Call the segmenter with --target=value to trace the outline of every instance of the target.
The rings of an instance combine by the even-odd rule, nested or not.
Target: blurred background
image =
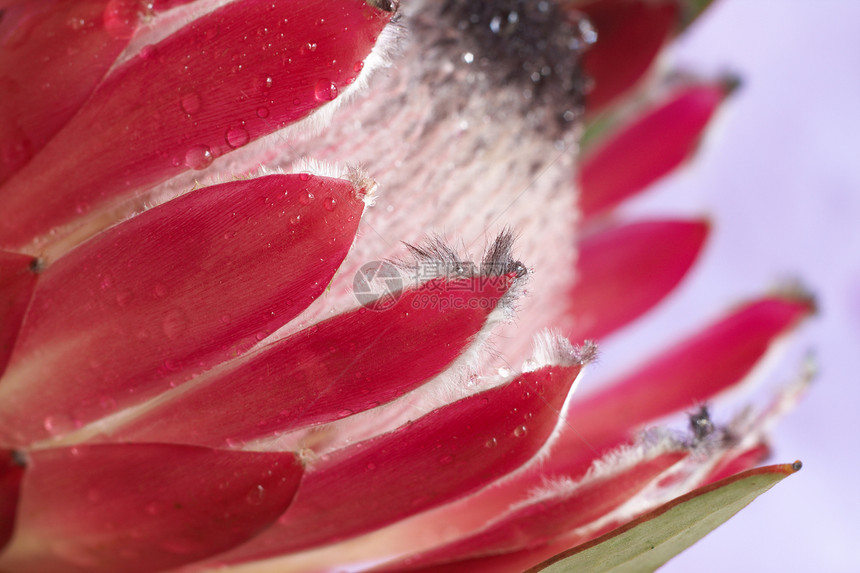
[[[624,209],[632,216],[673,213],[710,215],[714,222],[713,235],[699,264],[674,295],[626,331],[602,345],[602,359],[591,375],[601,378],[612,375],[612,365],[637,362],[673,339],[657,340],[653,332],[690,332],[719,315],[719,311],[796,278],[817,296],[821,313],[802,327],[763,380],[765,387],[788,381],[799,373],[803,356],[812,349],[820,366],[820,375],[799,407],[778,426],[773,436],[773,464],[803,460],[804,470],[782,482],[726,524],[663,568],[665,572],[785,571],[860,572],[860,495],[857,488],[860,459],[857,434],[860,427],[860,141],[860,5],[857,0],[719,0],[671,51],[665,65],[716,75],[723,70],[737,72],[744,82],[725,107],[695,159],[684,170],[658,184],[648,195]],[[713,409],[714,419],[725,422],[735,411]]]

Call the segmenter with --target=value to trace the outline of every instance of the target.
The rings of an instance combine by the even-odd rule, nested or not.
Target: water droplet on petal
[[[72,431],[76,428],[76,423],[71,416],[64,414],[57,414],[48,416],[43,420],[43,425],[49,434],[54,435],[60,435]]]
[[[491,438],[485,442],[485,447],[490,448],[492,448],[496,446],[498,442],[496,438]]]
[[[321,79],[316,82],[314,91],[316,99],[319,101],[332,101],[338,96],[338,86],[333,82],[326,79]]]
[[[376,464],[372,462],[368,462],[366,466],[368,470],[372,471],[376,469]]]
[[[186,153],[184,158],[184,162],[186,166],[192,169],[199,170],[206,168],[211,164],[214,158],[209,147],[204,145],[198,145],[189,149]]]
[[[299,202],[303,205],[308,205],[313,201],[315,197],[313,193],[308,192],[299,196]]]
[[[166,296],[168,292],[167,287],[163,283],[157,282],[153,288],[153,296],[156,298],[162,298]]]
[[[337,203],[335,198],[333,197],[327,197],[324,203],[324,208],[329,211],[334,211],[336,204]]]
[[[517,437],[521,437],[527,434],[527,429],[525,425],[521,425],[516,427],[513,431],[513,435]]]
[[[158,501],[151,501],[145,505],[144,510],[146,514],[154,516],[164,513],[168,509],[168,505],[164,502]]]
[[[140,57],[145,60],[150,60],[154,58],[157,54],[157,47],[152,44],[148,44],[141,47],[139,54]]]
[[[299,175],[299,179],[302,181],[308,181],[311,177],[312,176],[308,173],[300,173]]]
[[[269,113],[269,109],[267,107],[261,106],[256,111],[256,115],[260,118],[264,118],[268,117]]]
[[[203,106],[203,101],[197,92],[190,92],[181,97],[178,104],[182,106],[182,110],[189,115],[197,113]]]
[[[111,37],[121,39],[130,39],[135,33],[139,16],[139,6],[142,4],[136,0],[110,0],[107,4],[103,13],[103,20],[105,29]]]
[[[247,130],[243,127],[239,126],[239,127],[230,128],[226,133],[225,139],[230,147],[235,148],[241,147],[249,143],[250,139],[250,136]]]
[[[360,72],[363,68],[364,67],[364,63],[363,61],[359,61],[354,64],[353,68],[356,73]]]
[[[258,505],[262,504],[265,498],[266,491],[262,485],[258,485],[251,489],[246,496],[246,500],[249,504],[254,505]]]
[[[183,334],[187,327],[189,322],[184,312],[179,309],[174,309],[167,312],[162,324],[163,331],[169,340],[176,340]]]

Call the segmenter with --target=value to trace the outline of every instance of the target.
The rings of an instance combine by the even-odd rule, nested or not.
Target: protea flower
[[[788,290],[745,302],[649,361],[581,395],[572,393],[596,346],[668,294],[693,265],[711,226],[704,220],[624,221],[613,208],[684,162],[733,82],[688,77],[642,81],[663,44],[696,17],[705,3],[690,0],[476,1],[303,0],[13,1],[0,2],[0,249],[0,446],[4,447],[0,502],[0,569],[10,572],[210,570],[285,571],[446,571],[601,570],[625,563],[637,570],[655,569],[800,465],[753,468],[767,456],[766,430],[802,390],[805,380],[789,385],[770,405],[711,418],[712,399],[741,384],[769,348],[814,309],[809,296]],[[659,426],[678,411],[690,417],[686,431]],[[486,244],[480,261],[468,255]]]

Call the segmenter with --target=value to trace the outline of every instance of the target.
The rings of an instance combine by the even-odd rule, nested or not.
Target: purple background
[[[810,349],[814,350],[822,371],[807,397],[775,430],[773,464],[801,459],[805,466],[663,569],[668,572],[784,571],[860,572],[860,449],[858,445],[860,395],[860,163],[860,2],[853,0],[720,0],[671,52],[664,65],[715,74],[726,69],[740,74],[745,82],[722,113],[693,163],[626,209],[631,216],[675,214],[709,215],[715,222],[713,235],[701,260],[676,294],[626,332],[604,345],[600,362],[590,375],[596,381],[654,351],[680,332],[689,332],[717,315],[726,307],[797,277],[816,294],[822,312],[800,330],[762,381],[767,386],[788,380],[799,371],[800,358]],[[715,410],[715,418],[725,420],[734,410]]]

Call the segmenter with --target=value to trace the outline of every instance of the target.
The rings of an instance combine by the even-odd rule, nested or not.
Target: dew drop
[[[338,96],[338,86],[333,82],[326,79],[321,79],[316,82],[314,92],[315,96],[318,101],[332,101]]]
[[[498,442],[496,438],[491,438],[485,442],[485,447],[490,448],[491,448],[495,447],[498,443]]]
[[[166,372],[178,372],[181,368],[180,364],[176,360],[167,359],[163,361],[163,367]],[[171,387],[175,387],[175,383],[171,381]]]
[[[260,118],[264,118],[268,117],[269,113],[269,109],[266,107],[262,106],[256,109],[256,115]]]
[[[159,501],[151,501],[144,506],[144,512],[149,515],[154,516],[164,513],[168,509],[168,505],[166,503]]]
[[[364,66],[364,62],[362,61],[358,61],[354,64],[353,68],[356,73],[360,72],[363,68]]]
[[[250,136],[247,130],[241,126],[228,129],[225,136],[228,145],[233,148],[241,147],[249,143],[250,139]]]
[[[200,111],[202,107],[202,100],[199,94],[195,92],[191,92],[181,96],[180,105],[185,113],[191,115]]]
[[[376,464],[372,462],[368,462],[370,463],[367,463],[366,468],[371,471],[375,470],[377,466],[376,465]]]
[[[513,431],[513,435],[517,437],[521,437],[527,434],[527,429],[525,425],[521,425],[516,427]]]
[[[156,298],[163,298],[167,295],[168,291],[167,287],[163,283],[157,282],[153,288],[153,296]]]
[[[142,59],[146,60],[150,60],[156,57],[158,51],[155,45],[151,44],[148,44],[143,46],[140,50],[139,55]]]
[[[308,193],[300,195],[299,200],[299,202],[303,205],[308,205],[313,201],[315,197],[313,193],[309,192]]]
[[[179,309],[174,309],[167,312],[162,324],[162,329],[166,337],[171,340],[177,340],[184,332],[188,325],[188,320],[184,312]]]
[[[85,202],[80,202],[76,204],[75,209],[76,213],[81,214],[81,215],[85,214],[90,210],[90,206],[89,203]]]
[[[52,435],[60,435],[76,429],[76,422],[69,416],[64,414],[54,414],[56,415],[47,416],[42,423],[47,432]]]
[[[251,505],[261,505],[265,498],[266,493],[264,488],[262,485],[258,485],[251,489],[246,496],[246,501]]]
[[[302,181],[306,181],[310,180],[311,176],[309,173],[300,173],[299,175],[299,179]]]
[[[324,203],[324,208],[328,211],[334,211],[337,203],[335,198],[333,197],[327,197]]]
[[[134,0],[110,0],[107,4],[103,13],[104,28],[111,37],[119,39],[130,39],[134,34],[136,30],[139,15],[138,10],[139,3]]]
[[[214,158],[209,147],[204,145],[198,145],[189,149],[186,153],[184,158],[184,162],[186,166],[192,169],[199,170],[206,168],[211,164]]]

